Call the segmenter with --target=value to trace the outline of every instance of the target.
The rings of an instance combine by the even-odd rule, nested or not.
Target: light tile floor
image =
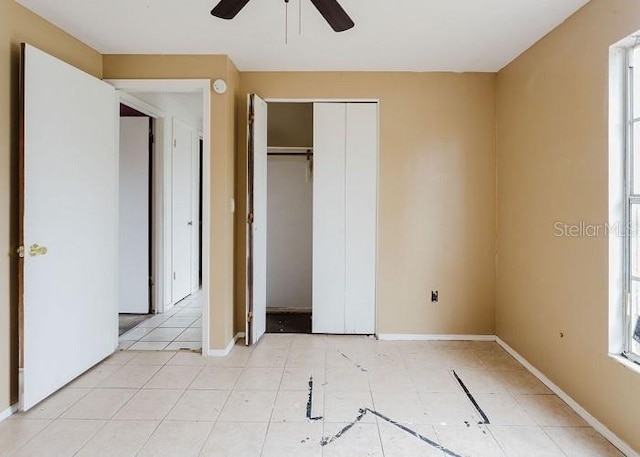
[[[237,345],[227,358],[206,358],[191,352],[154,352],[120,351],[26,414],[17,414],[0,424],[0,456],[170,457],[436,457],[457,456],[492,457],[530,457],[545,456],[578,457],[622,455],[495,343],[447,342],[385,342],[363,337],[335,337],[303,335],[266,335],[254,349]],[[452,369],[458,374],[490,421],[490,425],[479,424],[481,416],[454,377]],[[310,377],[314,378],[310,416],[318,420],[307,419]],[[364,416],[359,410],[369,408]]]
[[[202,304],[200,292],[186,298],[178,303],[166,313],[156,315],[144,321],[119,337],[119,350],[153,351],[164,350],[170,351],[183,350],[202,351]]]

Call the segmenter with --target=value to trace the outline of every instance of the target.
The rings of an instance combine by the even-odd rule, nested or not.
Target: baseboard
[[[239,339],[244,338],[245,334],[241,332],[236,334],[224,349],[218,350],[208,350],[206,355],[212,357],[224,357],[228,356],[231,351],[236,343]]]
[[[506,351],[550,389],[591,426],[628,457],[640,457],[640,455],[614,433],[592,415],[554,383],[499,337],[495,337],[495,341]]]
[[[494,342],[496,337],[493,335],[464,335],[442,334],[380,334],[376,336],[379,340],[392,341],[487,341]]]
[[[0,422],[3,421],[11,416],[19,410],[19,403],[16,403],[11,406],[0,413]]]

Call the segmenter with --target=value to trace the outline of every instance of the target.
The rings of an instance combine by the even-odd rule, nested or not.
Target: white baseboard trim
[[[591,426],[628,457],[640,457],[640,455],[614,433],[592,415],[554,383],[499,337],[495,337],[495,341],[506,351],[550,389]]]
[[[224,357],[228,356],[231,351],[236,343],[238,339],[244,338],[244,333],[237,333],[232,339],[224,349],[218,350],[208,350],[206,355],[212,357]]]
[[[19,403],[16,403],[11,406],[0,413],[0,422],[3,421],[11,416],[19,410]]]
[[[379,340],[390,341],[488,341],[493,342],[497,338],[493,335],[464,335],[442,334],[379,334],[377,336]]]

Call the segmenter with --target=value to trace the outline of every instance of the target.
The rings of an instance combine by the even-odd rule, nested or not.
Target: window
[[[623,310],[624,334],[624,355],[635,362],[640,362],[640,45],[637,44],[626,49],[626,66],[628,70],[626,80],[625,112],[626,146],[625,169],[625,236],[624,256],[625,290],[626,303]]]

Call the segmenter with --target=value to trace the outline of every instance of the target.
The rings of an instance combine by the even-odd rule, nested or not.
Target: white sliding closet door
[[[378,112],[376,103],[348,103],[346,107],[347,119],[345,184],[346,188],[346,213],[345,274],[346,279],[345,290],[345,334],[375,334],[376,261],[377,191]]]
[[[314,108],[314,169],[313,226],[313,333],[329,333],[340,334],[345,333],[345,161],[346,139],[346,103],[315,103]]]
[[[376,103],[316,103],[314,107],[314,157],[313,252],[313,333],[351,334],[375,334],[376,281],[377,168],[378,134],[378,112]]]

